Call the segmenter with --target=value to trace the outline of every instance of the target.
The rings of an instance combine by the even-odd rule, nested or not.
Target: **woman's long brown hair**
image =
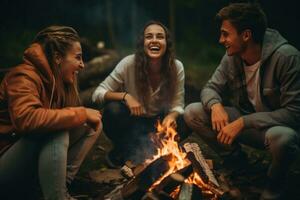
[[[54,55],[58,54],[63,57],[65,57],[67,53],[75,42],[80,42],[80,39],[77,32],[73,28],[65,26],[51,26],[44,29],[37,34],[33,42],[36,42],[42,45],[44,51],[46,56],[55,79],[55,96],[54,100],[58,107],[76,106],[80,104],[80,101],[78,93],[77,82],[76,79],[73,84],[65,84],[63,81],[60,68],[54,61]]]
[[[161,80],[164,80],[165,82],[162,86],[160,93],[160,100],[164,107],[164,108],[168,110],[172,101],[173,101],[175,95],[177,82],[177,69],[175,65],[175,54],[173,48],[173,43],[169,31],[161,22],[155,21],[149,21],[144,27],[138,38],[136,51],[135,56],[135,76],[137,91],[140,99],[147,110],[150,96],[150,84],[148,72],[149,62],[149,57],[145,54],[144,47],[144,33],[146,28],[151,25],[155,24],[160,26],[164,29],[166,37],[167,46],[166,51],[162,58],[161,73]]]

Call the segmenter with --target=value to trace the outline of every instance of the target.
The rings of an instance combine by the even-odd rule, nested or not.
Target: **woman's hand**
[[[171,127],[176,128],[177,126],[176,119],[178,115],[178,113],[176,112],[172,112],[170,113],[166,116],[165,117],[163,120],[162,125],[165,127]]]
[[[133,97],[132,97],[128,92],[124,98],[124,102],[125,100],[126,104],[128,107],[131,113],[131,115],[139,116],[145,113],[145,112],[141,104]]]
[[[89,108],[85,108],[87,116],[87,121],[86,123],[92,128],[96,131],[98,131],[99,130],[101,126],[101,122],[102,116],[100,112],[100,111],[93,109]]]
[[[223,106],[221,103],[215,103],[211,108],[211,117],[212,129],[219,132],[220,130],[228,124],[229,119],[228,115]]]

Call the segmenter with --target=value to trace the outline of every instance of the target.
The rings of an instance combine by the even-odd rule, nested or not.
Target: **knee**
[[[91,129],[88,135],[87,136],[91,138],[94,138],[96,140],[102,132],[103,130],[103,126],[102,122],[100,122],[100,126],[98,130],[94,131],[96,130]]]
[[[57,149],[66,150],[66,152],[69,146],[69,132],[67,131],[62,131],[64,132],[60,132],[56,134],[52,134],[55,136],[53,136],[51,141],[49,142],[53,141],[55,146],[56,146]]]
[[[294,129],[287,127],[280,126],[276,126],[267,130],[265,138],[265,144],[267,148],[269,148],[270,151],[274,153],[277,152],[281,152],[283,153],[292,151],[293,152],[298,151],[299,149],[299,138],[298,134]]]
[[[184,120],[189,127],[193,124],[195,120],[198,122],[202,123],[206,123],[208,119],[207,115],[203,107],[202,103],[191,103],[193,104],[189,104],[185,109],[183,119],[184,117]]]
[[[103,116],[104,119],[108,118],[112,119],[116,119],[120,117],[121,116],[125,115],[129,115],[129,111],[127,107],[122,102],[118,102],[114,101],[109,103],[104,107]]]

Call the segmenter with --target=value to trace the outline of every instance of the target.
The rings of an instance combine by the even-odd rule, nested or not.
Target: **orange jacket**
[[[15,141],[11,136],[13,135],[22,136],[22,134],[27,134],[35,132],[42,133],[48,133],[52,131],[65,130],[84,124],[87,119],[86,110],[82,107],[72,107],[60,108],[56,107],[59,103],[55,102],[55,81],[50,67],[42,48],[39,44],[35,43],[30,46],[24,53],[24,62],[16,67],[11,69],[4,78],[0,86],[0,155]]]

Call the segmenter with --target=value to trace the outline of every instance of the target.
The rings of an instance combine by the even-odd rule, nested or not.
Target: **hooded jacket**
[[[24,52],[24,59],[23,63],[13,68],[7,73],[2,82],[0,88],[0,154],[15,142],[17,138],[25,134],[36,133],[48,133],[52,131],[66,130],[84,124],[87,118],[86,112],[83,107],[73,107],[59,108],[60,103],[57,100],[55,81],[54,77],[41,45],[34,43]]]
[[[201,100],[205,109],[210,110],[211,106],[216,103],[221,103],[225,104],[225,96],[227,95],[230,100],[230,105],[239,109],[243,115],[245,128],[256,128],[261,129],[276,126],[287,126],[293,128],[299,127],[300,111],[300,55],[298,50],[292,46],[275,30],[268,28],[265,33],[262,49],[260,72],[260,90],[262,103],[269,109],[265,112],[256,112],[248,99],[248,97],[242,59],[238,56],[230,56],[224,55],[219,66],[201,92]]]

